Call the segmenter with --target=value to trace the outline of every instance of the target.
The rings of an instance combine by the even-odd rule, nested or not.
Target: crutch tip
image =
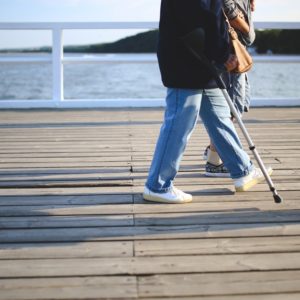
[[[273,195],[275,203],[279,203],[278,204],[283,202],[283,200],[279,194],[274,194],[276,195]]]

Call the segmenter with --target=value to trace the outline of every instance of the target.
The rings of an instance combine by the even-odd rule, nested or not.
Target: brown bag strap
[[[228,31],[230,35],[232,40],[238,39],[238,35],[236,31],[231,25],[229,20],[223,8],[222,7],[223,14],[228,25]]]
[[[223,14],[225,18],[226,23],[227,21],[228,27],[230,30],[232,27],[228,18],[224,10],[224,8],[222,8]]]

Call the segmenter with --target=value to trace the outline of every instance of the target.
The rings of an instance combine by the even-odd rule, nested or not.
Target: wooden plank
[[[78,147],[80,148],[60,147],[55,149],[41,148],[33,149],[35,148],[25,148],[27,149],[21,148],[4,148],[0,149],[1,155],[13,155],[17,156],[22,155],[26,156],[26,155],[31,157],[37,155],[38,158],[39,154],[41,156],[57,154],[64,154],[69,153],[73,155],[78,155],[86,153],[90,156],[93,156],[103,152],[103,157],[107,153],[111,155],[114,154],[118,155],[121,152],[125,153],[125,154],[130,152],[131,148],[120,145],[118,148],[114,147],[110,147],[105,145],[99,145],[92,147]]]
[[[275,171],[278,170],[283,170],[288,169],[286,170],[300,169],[300,162],[297,160],[282,163],[277,160],[273,159],[264,159],[264,162],[266,166],[271,166]],[[180,167],[180,171],[183,172],[199,172],[204,173],[205,165],[206,164],[202,161],[200,160],[196,162],[192,161],[183,161],[183,162]],[[151,160],[143,162],[138,162],[132,161],[132,167],[134,171],[139,170],[139,172],[147,172],[150,166]],[[253,162],[256,166],[255,160],[254,159]]]
[[[48,142],[64,142],[89,141],[98,141],[98,142],[103,140],[108,141],[114,141],[114,137],[118,137],[121,141],[125,140],[129,138],[129,133],[119,134],[121,133],[114,132],[108,133],[110,132],[103,132],[97,135],[87,134],[79,132],[79,134],[63,134],[65,133],[57,134],[49,134],[47,135],[39,133],[35,134],[31,134],[28,131],[27,134],[21,135],[17,133],[8,136],[4,136],[3,142],[8,143],[13,143],[26,142],[24,143],[38,142],[38,141],[47,143]],[[293,134],[291,131],[291,135]]]
[[[157,219],[169,216],[171,218],[185,218],[185,214],[194,218],[202,218],[202,223],[208,218],[212,220],[221,217],[228,220],[230,216],[234,219],[244,216],[247,223],[249,217],[253,220],[261,219],[262,217],[269,218],[278,218],[277,221],[284,221],[286,217],[292,214],[290,221],[298,217],[300,213],[299,209],[300,203],[298,200],[294,201],[287,201],[281,205],[276,205],[272,202],[268,200],[262,201],[258,200],[255,207],[252,201],[232,203],[233,202],[197,202],[186,205],[180,205],[154,204],[150,203],[135,205],[131,205],[130,196],[126,197],[121,197],[118,201],[118,195],[109,197],[103,196],[99,199],[95,196],[85,196],[45,196],[45,198],[36,196],[32,200],[30,196],[24,197],[0,197],[0,216],[4,216],[57,215],[76,215],[99,214],[120,214],[133,213],[137,214],[137,224],[140,224],[145,219],[152,218]],[[163,215],[163,213],[178,213],[178,215]],[[115,204],[119,204],[116,208]],[[118,207],[118,212],[115,211]]]
[[[34,216],[72,216],[95,215],[110,215],[129,214],[133,214],[133,205],[129,204],[121,204],[117,206],[117,212],[115,205],[111,205],[78,205],[70,206],[72,205],[58,206],[54,205],[48,206],[22,206],[18,207],[14,206],[1,206],[0,215],[2,217],[16,217],[27,216],[25,217]]]
[[[292,222],[300,222],[300,210],[272,211],[262,211],[252,210],[254,211],[228,212],[225,211],[221,212],[216,212],[206,213],[202,212],[196,213],[171,213],[149,214],[135,214],[135,224],[139,226],[146,226],[179,225],[186,225],[207,224],[205,225],[214,224],[229,224],[262,223]]]
[[[0,260],[27,259],[41,259],[76,258],[92,258],[115,257],[133,257],[133,241],[114,241],[112,242],[97,242],[63,243],[48,243],[20,244],[16,243],[12,244],[0,244]]]
[[[42,154],[50,155],[54,153],[68,153],[72,154],[90,152],[89,156],[94,156],[98,153],[105,156],[113,153],[125,155],[132,150],[134,154],[142,154],[152,156],[156,140],[151,143],[138,143],[134,140],[130,139],[131,146],[128,148],[128,143],[118,144],[102,143],[90,145],[79,145],[75,148],[71,148],[70,145],[55,145],[55,143],[47,145],[41,145],[37,143],[33,145],[29,145],[23,144],[24,148],[20,144],[18,148],[16,145],[9,145],[3,143],[0,152],[3,155],[11,154],[16,156],[24,154],[24,155],[37,154],[41,153]],[[257,143],[259,152],[261,155],[265,155],[272,158],[275,155],[282,155],[286,156],[286,154],[291,153],[298,157],[297,152],[300,148],[300,146],[294,144],[290,145],[282,146],[282,144],[266,144],[262,141]],[[192,141],[193,143],[188,145],[184,155],[191,154],[195,155],[199,154],[201,159],[201,155],[209,142],[208,141],[204,143],[201,141]],[[247,150],[250,155],[251,151]],[[91,152],[93,149],[95,153]]]
[[[51,175],[56,174],[54,175],[63,174],[79,174],[77,175],[84,174],[95,174],[99,174],[98,173],[103,175],[115,173],[116,174],[121,174],[130,172],[132,166],[128,165],[127,167],[113,167],[101,168],[97,167],[75,168],[52,168],[54,169],[48,168],[29,168],[23,169],[18,167],[9,169],[1,168],[0,171],[0,175],[4,176],[13,175],[25,176],[29,175],[33,176],[50,174]]]
[[[202,191],[202,193],[193,193],[193,201],[187,205],[176,205],[172,206],[161,203],[159,204],[153,202],[153,203],[143,200],[142,194],[135,194],[134,199],[135,207],[135,212],[140,213],[163,212],[186,211],[191,211],[199,209],[202,204],[201,208],[205,211],[210,208],[214,211],[225,209],[233,210],[240,209],[253,209],[262,210],[266,209],[275,210],[284,210],[289,207],[292,209],[299,209],[299,205],[300,195],[299,191],[281,191],[280,194],[284,200],[280,205],[275,205],[272,195],[269,191],[262,191],[242,193],[228,193],[220,194],[208,192]]]
[[[77,151],[75,150],[71,152],[70,150],[66,152],[59,152],[54,151],[42,152],[28,152],[22,153],[20,148],[20,153],[17,152],[13,153],[0,153],[1,159],[11,159],[9,160],[15,159],[36,158],[44,159],[49,157],[51,158],[59,156],[59,158],[87,158],[112,157],[116,156],[120,158],[129,157],[127,156],[131,153],[131,149],[125,150],[125,149],[117,151],[110,151],[106,150],[93,152],[85,151]],[[297,151],[296,153],[291,152],[287,154],[293,157],[298,157]],[[263,154],[266,155],[272,155],[270,154]],[[151,153],[148,154],[151,155]],[[285,153],[287,152],[282,152]]]
[[[60,128],[49,128],[47,132],[41,128],[36,127],[12,129],[13,128],[2,128],[0,124],[0,133],[3,137],[5,142],[14,142],[18,141],[31,142],[35,142],[39,139],[44,142],[68,141],[68,142],[77,140],[88,141],[99,141],[99,139],[108,140],[112,140],[114,136],[121,139],[121,141],[127,138],[132,138],[133,140],[146,141],[152,141],[156,139],[160,128],[161,122],[153,125],[153,128],[142,124],[135,126],[131,126],[127,124],[126,128],[122,131],[121,128],[107,128],[101,127],[101,130],[94,128],[89,128],[85,130],[83,128],[79,128],[76,130],[72,130],[68,127]],[[294,124],[293,126],[286,126],[282,123],[275,130],[263,125],[264,131],[262,132],[257,131],[257,126],[249,126],[248,131],[252,136],[261,140],[265,137],[269,139],[273,137],[276,140],[290,136],[294,139],[299,138],[298,131],[298,126]],[[207,133],[200,125],[196,128],[190,140],[199,142],[201,144],[208,140]],[[142,134],[147,130],[147,136]],[[286,133],[288,130],[288,136]]]
[[[131,158],[132,157],[123,155],[124,156],[114,155],[102,157],[100,156],[90,157],[86,157],[86,156],[78,158],[79,157],[62,157],[55,155],[55,158],[53,154],[53,157],[49,157],[43,158],[35,157],[29,158],[31,157],[19,158],[12,158],[8,157],[4,158],[0,158],[0,164],[6,164],[13,163],[13,164],[17,163],[21,165],[23,164],[34,163],[66,163],[70,162],[75,163],[79,161],[82,162],[104,162],[102,161],[109,162],[127,162],[131,160]]]
[[[87,277],[57,278],[12,279],[4,279],[0,280],[0,300],[15,300],[32,299],[30,300],[51,299],[130,299],[137,298],[137,288],[136,277],[132,276],[104,276],[100,277]]]
[[[291,150],[287,147],[286,149],[278,151],[278,150],[271,151],[267,153],[264,152],[266,151],[260,151],[260,155],[263,160],[278,159],[287,158],[291,159],[298,160],[300,156],[300,153],[296,150]],[[201,152],[201,149],[200,149],[196,151],[194,150],[186,151],[182,159],[183,162],[187,161],[204,162],[202,155],[202,152],[204,152],[204,147]],[[140,151],[141,152],[136,152],[133,156],[133,161],[141,161],[145,160],[146,161],[151,160],[153,155],[153,151],[146,152]],[[18,156],[25,157],[26,154],[16,154],[12,155],[4,154],[0,154],[0,157],[4,157],[3,158],[7,157],[12,158],[16,157],[17,158]],[[250,157],[254,162],[255,160],[251,153],[249,153]],[[70,152],[71,156],[76,157],[76,153],[71,153]],[[39,153],[40,157],[42,157],[42,154],[40,154]],[[34,157],[33,155],[29,157]],[[64,155],[62,152],[62,156]],[[44,156],[46,156],[45,153]],[[37,155],[38,156],[38,152]]]
[[[67,228],[90,227],[102,227],[125,226],[134,226],[133,215],[112,215],[100,216],[95,213],[91,216],[80,216],[82,215],[74,216],[59,216],[55,215],[47,216],[49,215],[31,217],[33,216],[19,217],[1,217],[0,225],[0,229],[6,229],[21,228],[25,229],[34,228]]]
[[[66,187],[58,188],[52,187],[54,188],[38,188],[28,189],[24,188],[14,189],[4,188],[0,189],[0,196],[40,196],[45,195],[49,196],[60,195],[67,195],[65,196],[72,195],[72,196],[79,195],[83,195],[104,194],[109,195],[128,194],[132,194],[132,186],[117,186],[115,187],[74,187],[71,189]]]
[[[198,168],[202,165],[203,167],[203,162],[201,158],[200,160],[200,153],[199,155],[199,161],[191,160],[192,161],[187,160],[183,160],[183,163],[181,164],[182,168],[184,166],[189,167]],[[140,167],[147,166],[151,163],[152,157],[153,156],[149,157],[142,161],[132,161],[133,167]],[[280,163],[273,158],[266,158],[264,161],[265,164],[273,164],[277,167]],[[294,161],[296,167],[297,165],[298,167],[298,161]],[[285,163],[285,166],[289,164],[287,163],[289,162]],[[5,167],[5,164],[4,165]]]
[[[229,183],[232,184],[232,180],[229,178],[214,178],[205,176],[204,166],[202,169],[197,172],[188,172],[180,171],[176,177],[176,183],[181,185],[185,184],[189,185],[204,184],[217,185],[225,183]],[[284,170],[275,169],[272,175],[273,181],[278,182],[289,182],[293,181],[295,182],[299,181],[300,177],[300,171],[284,169]],[[132,177],[134,180],[136,185],[143,185],[148,175],[147,173],[143,173],[139,172],[138,174],[132,172]]]
[[[260,154],[262,159],[268,163],[275,163],[276,165],[279,163],[284,163],[295,162],[300,156],[299,152],[298,154],[291,153],[287,151],[283,153],[286,155],[274,154]],[[200,150],[199,153],[195,154],[185,153],[185,154],[182,159],[182,163],[194,162],[194,164],[198,164],[203,161]],[[144,162],[148,162],[152,160],[153,153],[149,153],[149,155],[143,154],[138,155],[140,156],[135,156],[133,157],[133,161],[138,163],[140,164]],[[22,160],[18,158],[2,158],[2,160],[6,160],[5,161],[9,159],[10,161],[17,160]],[[254,156],[253,158],[250,154],[252,160],[255,161]]]
[[[300,182],[276,182],[276,189],[279,191],[300,191]],[[204,188],[204,190],[209,190],[209,186],[207,186],[203,185],[203,188],[198,186],[182,186],[178,185],[177,187],[180,188],[185,189],[188,191],[196,193],[202,193]],[[266,182],[263,182],[253,187],[249,192],[264,191],[268,191],[269,187],[267,186]],[[221,185],[216,189],[217,191],[221,188],[222,189],[226,189],[230,191],[234,190],[233,185],[233,183],[226,186],[225,184]],[[213,193],[215,186],[210,185],[210,189]],[[270,196],[272,197],[272,195],[270,192]]]
[[[4,174],[0,175],[0,182],[7,181],[20,181],[24,180],[29,181],[69,181],[82,180],[80,181],[97,180],[102,181],[123,180],[127,180],[132,178],[132,173],[126,171],[119,170],[121,171],[113,173],[108,173],[108,172],[104,174],[100,172],[90,170],[84,173],[83,171],[76,173],[77,172],[72,173],[58,174],[44,174],[36,171],[36,174],[28,173],[23,172],[23,174],[18,173],[14,174],[15,173]]]
[[[172,297],[172,300],[194,300],[198,299],[205,300],[284,300],[299,300],[300,296],[300,293],[287,293],[283,294],[263,294],[245,295],[241,295],[219,296],[201,296],[201,299],[197,296],[193,297],[194,296],[188,297],[175,297],[177,296]],[[150,298],[146,297],[148,298],[142,298],[145,300],[164,300],[171,299],[168,297],[160,297]]]
[[[196,192],[203,190],[201,189],[209,190],[209,186],[211,190],[219,190],[220,187],[225,188],[233,192],[234,182],[230,179],[214,179],[216,180],[205,178],[198,178],[184,179],[176,178],[174,183],[177,187],[181,186],[185,190],[190,189],[191,192],[195,191]],[[276,176],[272,176],[272,179],[277,189],[279,190],[289,190],[289,186],[292,190],[296,190],[300,189],[300,185],[298,184],[300,181],[300,176],[298,177],[284,176],[280,177]],[[135,187],[142,187],[143,189],[146,179],[136,179],[133,177],[139,177],[136,175],[132,177]],[[265,184],[265,182],[263,182],[258,185],[255,188],[251,189],[251,192],[256,191],[254,192],[262,191]],[[201,172],[203,177],[204,170],[199,170],[199,175]],[[268,188],[264,190],[269,190]],[[279,184],[280,189],[278,187]]]
[[[162,256],[185,255],[221,254],[242,253],[258,253],[289,252],[300,252],[300,236],[282,236],[278,237],[274,236],[275,237],[234,238],[222,238],[216,239],[212,238],[208,239],[198,239],[156,240],[146,241],[148,240],[135,241],[135,256]]]
[[[88,195],[76,195],[46,196],[48,195],[40,196],[36,196],[32,195],[28,196],[0,196],[0,207],[3,206],[53,206],[57,205],[61,206],[68,205],[72,206],[77,205],[86,205],[115,204],[133,204],[133,196],[129,194],[110,195],[100,194],[96,194],[92,195],[86,194]]]
[[[92,241],[115,240],[121,241],[126,240],[178,239],[203,238],[244,237],[284,236],[300,236],[300,223],[260,223],[258,224],[231,224],[209,225],[166,226],[141,227],[135,226],[110,227],[92,228],[66,228],[46,229],[4,229],[0,231],[0,241],[3,243],[24,243],[47,242],[71,242]]]
[[[176,179],[175,181],[176,187],[186,192],[190,193],[194,195],[219,194],[223,194],[232,195],[236,192],[234,188],[233,183],[214,185],[205,184],[201,185],[184,185],[176,184]],[[285,191],[300,191],[300,182],[276,182],[276,188],[278,192]],[[249,192],[255,192],[268,191],[269,189],[266,183],[264,182],[253,187]],[[144,186],[133,186],[134,193],[143,193]],[[270,196],[272,199],[272,195],[270,192]]]
[[[89,135],[97,137],[97,131],[99,136],[106,135],[111,132],[117,135],[129,134],[133,128],[135,134],[140,134],[145,127],[151,133],[156,133],[160,128],[164,117],[160,118],[154,119],[153,115],[149,115],[150,119],[146,121],[140,120],[138,114],[130,114],[129,119],[131,116],[135,120],[125,120],[122,122],[116,122],[115,116],[105,122],[98,122],[86,124],[79,122],[76,124],[70,124],[71,126],[67,124],[60,124],[48,123],[47,126],[39,126],[39,123],[37,124],[32,123],[27,125],[18,120],[13,124],[5,126],[5,124],[0,125],[1,130],[4,132],[9,132],[17,134],[26,133],[30,136],[37,134],[46,133],[49,137],[54,131],[61,134],[68,133],[72,136],[81,133],[86,133],[88,137]],[[245,118],[244,122],[249,128],[248,130],[258,135],[257,129],[263,126],[266,128],[266,132],[271,132],[272,136],[276,134],[276,129],[279,129],[278,134],[281,136],[283,129],[291,128],[293,129],[297,128],[297,122],[290,122],[290,120],[284,120],[276,122],[268,123],[258,119],[256,123]],[[195,132],[201,136],[208,136],[200,119],[196,126]],[[141,116],[145,116],[145,112],[140,111]],[[238,125],[235,123],[237,130],[239,130]],[[104,118],[103,113],[99,118]],[[272,125],[274,127],[272,133]],[[17,132],[19,128],[21,132]],[[283,118],[287,116],[282,115]]]
[[[176,187],[184,191],[185,192],[190,193],[194,196],[195,195],[200,195],[204,196],[209,195],[224,195],[230,196],[234,195],[235,191],[234,186],[230,184],[223,184],[225,183],[216,186],[214,185],[212,186],[208,184],[200,186],[198,185],[177,185],[175,180]],[[138,194],[142,194],[144,189],[144,186],[139,186],[135,185],[132,187],[133,193]],[[251,191],[263,191],[264,189],[263,188],[257,189],[259,188],[255,186]],[[0,196],[1,194],[1,189],[0,191]]]
[[[15,148],[22,148],[27,149],[31,147],[36,149],[41,148],[45,148],[52,149],[61,148],[61,147],[65,148],[74,146],[74,143],[76,143],[76,148],[89,148],[96,147],[101,148],[109,146],[111,147],[120,148],[117,146],[123,146],[128,147],[128,140],[130,139],[126,139],[119,141],[116,138],[115,140],[101,141],[87,142],[83,141],[57,142],[48,142],[50,143],[44,142],[28,142],[24,143],[18,142],[7,142],[0,145],[0,149]],[[297,145],[297,141],[294,141],[294,143],[292,143]],[[143,145],[141,141],[139,143]]]
[[[233,203],[234,199],[230,202],[222,202],[222,199],[218,202],[193,202],[188,205],[177,205],[173,206],[166,204],[161,204],[157,205],[150,203],[148,204],[145,200],[138,205],[134,205],[134,214],[150,214],[173,213],[203,213],[208,212],[215,213],[216,217],[222,213],[226,214],[228,213],[235,214],[236,218],[240,214],[241,218],[245,212],[246,215],[248,213],[254,216],[257,212],[259,218],[259,214],[264,214],[264,212],[270,213],[273,211],[279,211],[283,214],[288,214],[288,211],[297,213],[299,212],[300,204],[299,200],[288,200],[280,205],[276,205],[268,199],[267,200],[239,201]],[[205,220],[205,214],[204,217]]]
[[[48,162],[40,163],[28,162],[20,164],[21,163],[1,163],[1,167],[3,168],[7,168],[8,169],[17,167],[21,169],[28,168],[62,168],[69,167],[73,168],[86,167],[125,167],[130,165],[130,162],[126,161],[114,161],[116,162],[105,161],[87,162],[76,161],[72,162],[60,162],[62,163]]]
[[[168,275],[143,276],[138,278],[139,290],[140,297],[172,297],[197,296],[236,295],[247,295],[284,293],[300,293],[300,271],[287,271],[285,272],[248,272],[212,274],[190,274]],[[285,299],[285,294],[283,299]]]
[[[214,179],[210,178],[203,178],[192,178],[189,180],[181,180],[181,178],[175,179],[174,184],[177,187],[181,187],[184,191],[188,191],[195,196],[198,194],[203,194],[206,192],[210,194],[214,192],[219,192],[223,190],[225,195],[234,195],[243,197],[244,194],[250,194],[254,192],[259,192],[261,193],[269,190],[265,181],[262,182],[255,186],[246,193],[236,193],[234,187],[234,181],[229,178],[218,178]],[[280,178],[271,176],[277,189],[282,191],[297,191],[300,187],[298,180],[287,176]],[[135,173],[132,177],[134,184],[134,190],[138,193],[142,193],[146,180],[143,176],[139,176],[141,169],[137,173],[135,169]],[[204,177],[204,170],[199,169],[198,175]],[[193,176],[195,170],[191,170],[191,176]],[[179,172],[180,177],[181,172]],[[225,194],[226,190],[228,192]]]
[[[112,188],[118,186],[133,186],[133,183],[131,179],[116,179],[110,180],[101,180],[97,179],[91,180],[67,180],[69,181],[63,180],[22,180],[4,181],[0,181],[0,188],[57,188],[61,187],[63,188],[70,187],[68,188],[79,187],[110,187]]]
[[[149,136],[142,135],[142,132],[136,132],[135,135],[130,135],[129,131],[121,133],[115,130],[106,130],[102,128],[103,133],[98,135],[92,133],[88,133],[79,129],[76,134],[72,134],[72,132],[65,130],[62,132],[52,131],[56,135],[44,136],[40,130],[36,130],[35,134],[31,134],[31,128],[26,131],[22,137],[20,135],[13,132],[6,131],[6,134],[3,134],[4,142],[8,144],[18,144],[21,142],[28,144],[34,143],[39,141],[43,144],[50,143],[64,144],[73,143],[78,141],[82,144],[85,142],[95,143],[101,140],[106,141],[112,141],[113,144],[118,141],[112,137],[115,136],[122,142],[126,141],[127,139],[131,138],[139,144],[150,142],[155,142],[157,138],[156,134],[159,128],[159,126],[149,131]],[[261,142],[265,141],[278,142],[280,139],[286,145],[290,143],[296,143],[300,141],[296,128],[290,131],[288,135],[285,133],[289,129],[276,133],[272,132],[266,128],[265,132],[256,132],[257,128],[249,127],[248,132]],[[194,141],[203,143],[203,138],[208,139],[206,133],[202,128],[198,128],[192,135],[191,140]],[[238,134],[241,134],[241,138],[244,139],[239,128],[237,127]]]
[[[165,274],[188,273],[236,272],[241,271],[249,271],[296,270],[300,270],[300,252],[296,253],[282,253],[260,254],[244,254],[218,255],[184,256],[142,257],[113,257],[109,259],[105,258],[63,259],[48,259],[2,260],[0,266],[0,278],[37,277],[53,277],[84,276],[119,275]]]

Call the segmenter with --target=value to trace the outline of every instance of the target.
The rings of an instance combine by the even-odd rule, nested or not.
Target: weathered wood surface
[[[141,196],[164,111],[157,109],[123,109],[40,111],[0,111],[0,299],[149,299],[256,300],[300,300],[300,108],[269,108],[265,109],[253,109],[243,119],[265,163],[274,168],[273,181],[286,202],[280,205],[275,204],[266,184],[260,184],[247,193],[235,194],[231,179],[211,179],[204,176],[203,151],[209,140],[202,125],[198,125],[185,152],[180,171],[175,182],[178,187],[193,194],[193,202],[186,205],[170,205],[145,202]]]

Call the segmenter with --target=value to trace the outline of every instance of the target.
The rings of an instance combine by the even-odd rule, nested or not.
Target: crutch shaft
[[[267,171],[263,162],[251,138],[247,130],[238,113],[229,95],[228,94],[227,90],[223,89],[221,89],[222,92],[228,104],[233,115],[238,123],[241,130],[248,144],[249,148],[252,152],[264,176],[270,189],[273,193],[273,194],[278,196],[278,194],[275,188],[271,178]]]
[[[225,69],[225,65],[218,65],[208,59],[204,53],[205,51],[205,37],[206,35],[205,30],[201,27],[194,30],[186,35],[182,37],[182,40],[187,47],[194,55],[207,69],[211,73],[215,80],[217,84],[218,88],[220,88],[229,106],[241,129],[244,136],[248,143],[250,151],[253,151],[254,156],[257,161],[260,168],[273,194],[274,201],[277,203],[281,203],[283,198],[278,194],[268,173],[249,135],[247,130],[244,125],[236,109],[229,96],[227,91],[227,87],[221,76]]]

